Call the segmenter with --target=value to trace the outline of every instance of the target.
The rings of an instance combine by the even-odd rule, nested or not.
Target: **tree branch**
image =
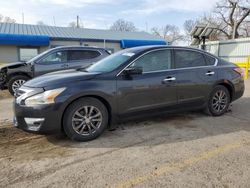
[[[226,24],[231,26],[231,23],[226,20],[226,18],[222,12],[215,12],[221,15],[222,21],[224,21]]]
[[[244,20],[249,14],[250,16],[250,10],[249,8],[237,23],[236,27],[237,25],[237,29],[239,26]]]
[[[229,15],[230,23],[231,21],[231,26],[235,25],[234,24],[234,21],[233,16],[236,9],[237,3],[235,2],[233,2],[229,0],[229,2],[232,6],[232,9]]]

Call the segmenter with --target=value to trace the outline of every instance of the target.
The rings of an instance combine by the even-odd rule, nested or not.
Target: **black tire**
[[[209,99],[207,103],[207,107],[206,107],[205,111],[208,115],[215,116],[220,116],[226,113],[230,105],[231,100],[230,98],[230,94],[228,90],[225,86],[219,85],[214,88],[209,97]],[[220,97],[218,96],[221,96],[221,99],[219,100]]]
[[[11,95],[14,95],[15,91],[13,88],[14,83],[17,83],[19,81],[24,83],[25,82],[30,79],[28,78],[30,77],[23,75],[17,75],[15,76],[14,76],[11,78],[10,79],[8,82],[8,89]]]
[[[73,140],[80,141],[88,141],[93,140],[100,136],[104,131],[106,128],[108,124],[109,115],[107,109],[103,103],[97,99],[88,97],[89,98],[83,98],[79,99],[71,104],[66,110],[63,117],[63,127],[64,131],[69,138]],[[101,122],[96,122],[91,120],[94,120],[94,116],[97,116],[100,112],[101,116],[95,117],[102,119]],[[86,116],[86,106],[88,112]],[[96,130],[95,128],[91,126],[95,126]],[[80,115],[82,116],[78,116],[78,114]],[[75,121],[73,121],[73,117]],[[93,118],[90,117],[92,116]]]

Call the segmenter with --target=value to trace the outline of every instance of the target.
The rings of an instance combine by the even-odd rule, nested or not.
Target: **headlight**
[[[60,89],[49,90],[44,92],[30,97],[25,100],[25,105],[28,106],[33,106],[45,104],[51,104],[55,102],[55,98],[65,90],[67,88],[58,88]]]

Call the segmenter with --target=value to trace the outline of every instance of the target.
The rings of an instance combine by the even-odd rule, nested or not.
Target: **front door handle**
[[[210,76],[215,74],[215,72],[211,71],[210,71],[205,74],[208,76]]]
[[[177,79],[174,77],[168,77],[164,79],[163,82],[168,82],[175,81]]]

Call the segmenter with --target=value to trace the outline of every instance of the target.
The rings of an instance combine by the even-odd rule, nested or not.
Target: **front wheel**
[[[12,96],[13,95],[14,95],[17,90],[28,80],[29,80],[29,77],[22,75],[17,75],[15,76],[14,76],[9,80],[8,85],[8,89]]]
[[[206,110],[207,114],[214,116],[220,116],[226,113],[230,104],[230,94],[227,88],[221,85],[215,87],[210,95],[207,106]]]
[[[94,98],[83,98],[74,102],[67,108],[63,118],[63,128],[67,136],[73,140],[80,141],[88,141],[92,140],[96,138],[102,134],[106,128],[108,124],[108,112],[106,108],[102,102]]]

